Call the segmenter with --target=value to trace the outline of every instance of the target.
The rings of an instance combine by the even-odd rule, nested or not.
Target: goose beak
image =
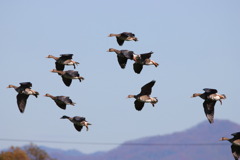
[[[219,139],[219,141],[223,141],[223,137]]]

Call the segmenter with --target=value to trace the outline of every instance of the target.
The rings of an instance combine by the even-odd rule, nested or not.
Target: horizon
[[[121,143],[113,142],[109,143],[101,142],[97,143],[91,142],[66,142],[62,141],[50,142],[52,141],[45,142],[41,140],[35,141],[29,141],[28,144],[23,145],[19,146],[15,146],[13,147],[18,147],[23,148],[21,147],[27,146],[31,144],[37,145],[39,147],[45,150],[61,150],[66,152],[71,151],[77,151],[77,152],[85,155],[89,155],[99,153],[106,153],[125,145],[129,146],[129,144],[127,143],[131,142],[130,145],[131,146],[139,145],[139,143],[132,143],[132,141],[137,141],[160,136],[161,137],[167,136],[171,136],[175,134],[180,134],[194,129],[200,126],[201,125],[211,125],[213,124],[208,124],[208,122],[204,121],[201,122],[184,130],[162,135],[155,135],[151,136],[143,137],[136,139],[129,140]],[[93,152],[85,153],[75,148],[64,149],[56,147],[50,147],[47,145],[52,143],[53,145],[54,143],[61,144],[72,144],[73,146],[82,145],[86,145],[109,146],[116,146],[108,150],[102,151],[101,150]],[[221,122],[226,122],[231,123],[234,125],[238,125],[240,128],[240,124],[237,123],[230,120],[224,119],[215,119],[218,125],[220,121]],[[231,131],[233,132],[225,135],[225,136],[230,137],[232,133],[239,132],[237,131]],[[26,144],[27,143],[24,139],[22,142],[18,139],[12,141],[17,141],[21,143],[23,143],[24,140]],[[194,143],[198,144],[200,142],[192,142],[191,145],[196,144]],[[6,149],[1,149],[1,151],[9,149],[10,148],[4,148]],[[149,144],[143,143],[147,145],[153,145],[150,142]],[[219,140],[216,140],[216,144],[218,144]],[[223,144],[226,143],[228,144],[228,142],[222,142]],[[45,145],[40,145],[43,143],[45,143]],[[207,142],[204,142],[202,145]],[[188,145],[186,144],[181,144],[184,145]],[[156,145],[154,142],[153,144]],[[171,145],[171,142],[170,144],[167,145]],[[1,138],[0,140],[1,142]]]

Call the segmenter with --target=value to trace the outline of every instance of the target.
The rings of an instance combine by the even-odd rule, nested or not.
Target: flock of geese
[[[113,48],[109,48],[106,52],[116,52],[118,63],[123,70],[126,66],[128,60],[134,61],[133,67],[134,73],[140,74],[142,70],[144,65],[153,65],[156,67],[160,64],[150,59],[153,52],[146,53],[140,54],[136,54],[132,51],[126,50],[118,50]],[[53,58],[55,61],[55,69],[51,70],[51,72],[56,73],[61,76],[64,84],[68,87],[71,85],[73,79],[78,79],[80,82],[85,79],[76,71],[72,70],[68,70],[64,71],[65,65],[71,65],[75,68],[80,63],[72,60],[73,54],[61,54],[59,58],[49,54],[46,58]],[[210,124],[214,122],[214,106],[218,100],[222,105],[222,99],[226,99],[226,96],[223,94],[219,94],[217,90],[209,88],[204,88],[204,93],[194,93],[191,97],[199,97],[204,100],[203,105],[204,111]],[[141,111],[143,108],[145,103],[151,103],[153,108],[158,101],[157,97],[151,97],[152,88],[157,81],[153,80],[141,87],[140,93],[135,95],[128,95],[128,98],[135,98],[134,104],[137,111]],[[28,97],[31,95],[38,97],[39,93],[31,88],[33,84],[30,82],[22,82],[18,87],[14,85],[10,85],[6,88],[14,88],[17,93],[17,104],[19,109],[22,114],[25,109]],[[240,132],[232,134],[233,138],[229,138],[223,137],[219,140],[223,141],[226,140],[232,143],[231,148],[234,159],[238,160],[240,156]],[[85,125],[86,129],[88,131],[88,125],[92,125],[83,117],[78,116],[70,117],[65,115],[60,118],[70,120],[73,124],[76,130],[80,132]],[[66,109],[66,105],[76,105],[69,97],[65,96],[54,96],[47,93],[45,96],[51,98],[55,102],[58,107],[62,109]],[[133,33],[129,32],[125,32],[118,34],[109,34],[109,37],[116,37],[117,42],[121,47],[125,41],[138,41],[138,39]]]

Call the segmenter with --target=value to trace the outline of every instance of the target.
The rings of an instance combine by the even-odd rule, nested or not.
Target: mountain
[[[65,151],[56,149],[44,148],[43,149],[48,152],[50,156],[59,160],[69,160],[67,159],[75,160],[79,159],[90,160],[132,160],[171,160],[175,159],[190,160],[217,159],[220,160],[233,159],[231,152],[230,146],[230,142],[223,142],[218,140],[223,136],[227,137],[231,137],[232,133],[240,131],[240,125],[227,120],[215,120],[214,124],[210,124],[206,121],[203,122],[187,130],[166,135],[161,135],[143,138],[126,142],[122,144],[118,147],[110,151],[91,154],[84,154],[80,152],[75,150]]]
[[[40,146],[40,148],[44,150],[53,158],[60,160],[77,160],[81,159],[88,160],[141,160],[171,160],[175,159],[186,160],[207,160],[212,159],[225,160],[229,160],[233,159],[229,142],[223,142],[218,140],[222,137],[231,137],[232,133],[240,131],[240,125],[227,120],[215,120],[214,124],[209,124],[207,120],[187,130],[166,135],[162,135],[147,137],[125,142],[116,148],[107,152],[98,152],[91,154],[84,154],[76,150],[64,150],[56,149]]]

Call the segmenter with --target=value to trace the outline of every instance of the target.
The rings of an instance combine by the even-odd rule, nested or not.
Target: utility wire
[[[18,139],[14,139],[0,138],[0,141],[4,141],[19,142],[23,142],[46,143],[51,143],[68,144],[73,144],[90,145],[119,145],[134,146],[138,146],[136,145],[143,146],[216,146],[229,145],[226,143],[119,143],[101,142],[80,142],[62,141],[58,141],[40,140],[36,140]]]

